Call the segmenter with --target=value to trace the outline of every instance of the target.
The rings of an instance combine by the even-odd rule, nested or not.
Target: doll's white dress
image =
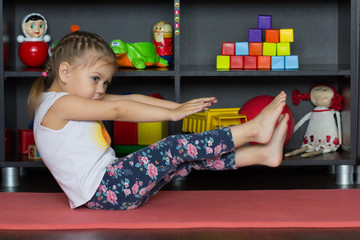
[[[313,111],[304,116],[296,125],[294,129],[294,132],[303,125],[305,121],[309,120],[309,122],[303,141],[302,147],[308,147],[307,152],[317,151],[321,148],[323,148],[323,153],[335,151],[339,148],[340,144],[339,139],[339,134],[341,134],[340,116],[338,111],[323,107],[316,107]],[[338,124],[335,119],[335,113],[337,118]]]

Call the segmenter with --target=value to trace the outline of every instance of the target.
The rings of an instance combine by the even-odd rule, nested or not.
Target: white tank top
[[[91,199],[95,193],[105,173],[107,164],[116,159],[114,150],[110,146],[110,138],[102,122],[100,121],[69,121],[65,127],[60,130],[55,130],[47,128],[41,125],[42,120],[54,102],[61,97],[68,93],[47,92],[42,94],[41,100],[35,114],[34,125],[34,135],[36,144],[41,157],[43,161],[69,199],[70,206],[72,209],[82,205]]]

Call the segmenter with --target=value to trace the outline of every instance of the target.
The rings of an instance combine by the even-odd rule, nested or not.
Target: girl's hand
[[[214,97],[206,97],[208,98],[204,98],[194,99],[184,103],[180,106],[174,109],[171,109],[171,120],[173,121],[177,121],[182,119],[190,115],[204,110],[208,110],[211,105],[217,102],[217,99]]]

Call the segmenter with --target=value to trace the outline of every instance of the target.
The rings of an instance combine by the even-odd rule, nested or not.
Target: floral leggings
[[[125,157],[113,161],[107,166],[105,174],[96,192],[90,201],[86,204],[88,208],[94,209],[121,210],[134,209],[140,206],[146,202],[153,196],[165,185],[172,180],[181,177],[186,176],[190,173],[192,169],[201,170],[223,170],[236,169],[235,160],[234,144],[230,128],[223,128],[200,133],[177,135],[170,136],[156,143],[142,149]]]

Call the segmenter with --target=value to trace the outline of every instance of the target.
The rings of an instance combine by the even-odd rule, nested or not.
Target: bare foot
[[[278,121],[281,114],[286,104],[286,96],[285,92],[281,91],[280,94],[275,97],[273,101],[269,104],[252,120],[248,122],[249,125],[252,124],[252,128],[254,132],[253,137],[254,135],[254,141],[263,144],[269,143],[272,138],[276,122]]]
[[[264,165],[271,167],[276,167],[280,165],[282,161],[283,157],[283,152],[284,142],[286,138],[287,131],[289,118],[290,118],[287,112],[284,116],[279,119],[279,123],[277,127],[275,128],[273,136],[271,140],[268,144],[262,146],[265,148],[261,151],[264,155],[264,159],[263,164]]]

